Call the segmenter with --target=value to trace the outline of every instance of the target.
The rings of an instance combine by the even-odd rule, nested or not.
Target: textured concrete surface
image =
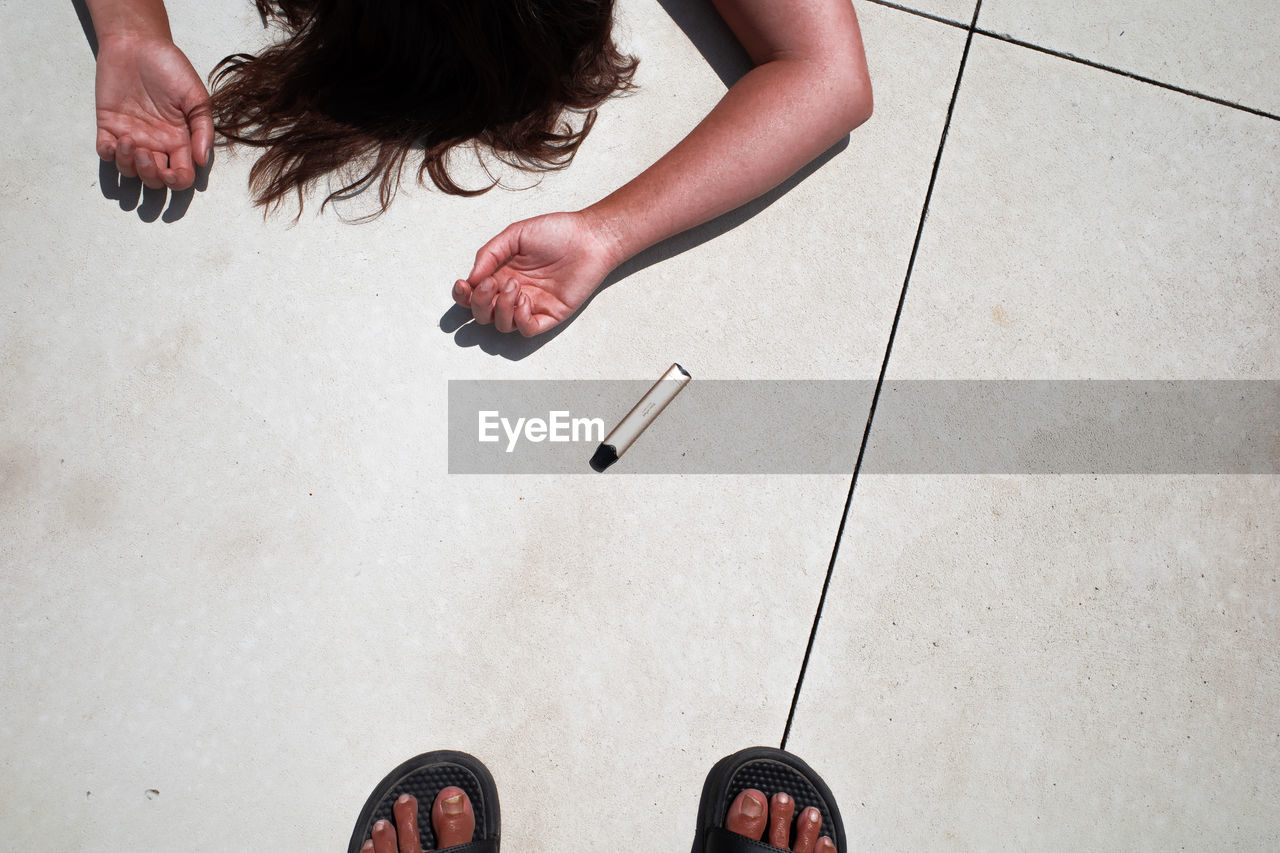
[[[702,3],[621,0],[619,35],[642,60],[638,93],[607,105],[574,166],[525,190],[463,200],[412,187],[375,223],[348,225],[361,207],[266,221],[246,200],[248,158],[221,150],[206,189],[174,200],[103,181],[93,150],[93,59],[70,2],[32,16],[17,2],[0,2],[3,43],[0,113],[7,153],[0,180],[0,494],[1,827],[14,850],[341,849],[369,788],[400,760],[424,749],[460,747],[486,760],[499,781],[507,846],[596,848],[603,837],[668,850],[688,845],[702,776],[727,751],[781,741],[849,488],[849,476],[456,477],[446,473],[445,401],[448,379],[651,378],[677,359],[698,377],[875,379],[883,363],[965,44],[965,30],[873,3],[857,3],[876,91],[876,116],[843,147],[786,190],[638,259],[563,333],[531,344],[458,323],[447,294],[481,243],[511,220],[586,204],[636,173],[688,130],[719,97],[741,61]],[[1010,477],[860,477],[787,744],[824,772],[840,798],[852,843],[871,849],[1054,847],[1276,846],[1278,738],[1276,477]],[[1277,123],[980,36],[971,48],[887,371],[903,378],[1275,378]],[[199,70],[267,40],[249,2],[172,0],[173,31]],[[1180,85],[1229,99],[1269,86],[1266,77],[1232,87],[1208,72]],[[1201,30],[1206,49],[1229,53],[1234,28]],[[967,22],[959,3],[924,10]],[[832,416],[866,423],[866,409]]]
[[[1198,0],[1083,0],[1069,6],[1044,0],[983,0],[978,27],[1175,86],[1274,114],[1280,113],[1280,92],[1273,83],[1280,72],[1280,59],[1275,50],[1275,35],[1280,29],[1280,6],[1268,0],[1249,0],[1227,6]]]
[[[896,7],[938,17],[944,20],[962,24],[967,28],[972,21],[976,7],[976,0],[911,0],[907,2],[899,2],[894,1],[886,4],[892,7]]]
[[[1276,244],[1280,234],[1280,122],[1231,109],[980,36],[972,46],[888,372],[894,378],[1093,379],[1259,379],[1280,376]]]
[[[1280,498],[1277,478],[1073,476],[861,477],[788,746],[799,754],[823,756],[827,779],[844,798],[846,829],[860,850],[1275,849],[1280,826],[1275,791],[1280,780],[1280,670],[1273,655],[1280,604],[1275,507]]]
[[[1280,619],[1280,477],[1129,475],[1092,476],[860,476],[788,744],[801,755],[830,753],[831,781],[851,802],[850,833],[871,850],[1275,849],[1280,837],[1280,669],[1274,652]],[[1275,246],[1280,230],[1280,126],[1275,122],[979,36],[972,47],[887,373],[890,379],[1256,379],[1280,376]]]

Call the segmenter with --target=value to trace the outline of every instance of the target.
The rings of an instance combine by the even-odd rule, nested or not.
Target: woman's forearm
[[[766,29],[772,21],[752,20],[757,5],[751,2],[730,4],[726,15],[754,57],[764,58],[731,88],[709,115],[669,152],[632,181],[585,210],[616,247],[619,262],[660,241],[709,220],[769,191],[871,116],[872,96],[856,22],[846,0],[836,26],[827,26],[816,11],[811,25],[780,33]],[[804,4],[777,3],[766,15],[782,7]]]
[[[116,37],[140,37],[172,39],[169,23],[163,0],[86,0],[97,37],[100,41]]]

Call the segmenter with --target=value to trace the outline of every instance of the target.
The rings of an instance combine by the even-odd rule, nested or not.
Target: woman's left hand
[[[599,286],[607,274],[620,262],[617,242],[585,212],[547,214],[510,225],[480,249],[470,275],[455,282],[452,296],[459,305],[470,308],[477,323],[492,324],[501,332],[518,331],[526,337],[545,332],[573,314]]]

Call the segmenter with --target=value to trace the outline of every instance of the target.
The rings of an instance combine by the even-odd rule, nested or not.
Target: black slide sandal
[[[713,766],[705,781],[699,807],[697,829],[691,853],[756,853],[779,850],[770,844],[733,833],[725,828],[727,810],[740,792],[753,788],[760,791],[768,798],[779,792],[787,793],[795,801],[795,815],[799,816],[804,809],[811,806],[819,809],[822,819],[821,836],[829,836],[835,844],[837,853],[846,853],[844,828],[835,798],[821,777],[799,758],[785,751],[767,747],[752,747],[723,758]]]
[[[446,849],[460,853],[498,853],[500,837],[500,809],[496,786],[490,772],[477,758],[462,752],[442,750],[422,754],[403,763],[385,777],[374,790],[360,813],[349,844],[348,853],[358,853],[366,840],[370,838],[373,825],[381,819],[394,823],[392,806],[402,794],[409,794],[418,800],[418,827],[423,851],[436,851],[436,840],[430,817],[432,806],[438,793],[446,787],[455,786],[463,790],[471,801],[476,823],[473,840],[467,844]]]

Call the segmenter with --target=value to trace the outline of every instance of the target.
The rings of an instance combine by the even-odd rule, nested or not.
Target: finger
[[[794,814],[794,800],[785,793],[779,792],[773,796],[770,806],[769,817],[768,843],[775,847],[789,850],[791,825]]]
[[[473,267],[466,280],[474,285],[491,276],[508,260],[517,253],[519,245],[520,222],[509,226],[478,250]]]
[[[194,183],[195,175],[191,149],[185,145],[170,154],[168,168],[162,168],[160,174],[164,184],[172,190],[182,190],[188,188]]]
[[[473,316],[478,323],[487,324],[492,321],[492,304],[498,292],[498,286],[496,281],[492,276],[480,282],[473,290],[470,305]]]
[[[797,822],[796,839],[793,848],[794,853],[813,853],[821,826],[821,818],[820,813],[815,807],[808,807],[801,814]]]
[[[393,806],[393,813],[395,821],[399,846],[399,853],[423,853],[420,841],[418,826],[418,804],[415,798],[404,793],[398,798]]]
[[[187,112],[187,119],[195,165],[203,167],[208,165],[214,139],[214,123],[207,95],[205,99]]]
[[[396,831],[389,821],[379,820],[374,825],[371,833],[372,837],[374,853],[396,853]]]
[[[514,318],[516,327],[520,333],[526,337],[531,337],[546,331],[555,326],[560,321],[552,315],[544,313],[534,313],[531,299],[527,293],[522,292],[516,307]]]
[[[135,150],[133,140],[128,136],[120,138],[116,147],[115,160],[117,169],[124,178],[137,178],[137,172],[135,162]]]
[[[467,281],[460,279],[453,284],[452,295],[454,302],[464,307],[470,307],[472,292],[472,287]]]
[[[767,802],[763,793],[753,788],[740,792],[731,805],[726,816],[725,826],[732,832],[757,840],[761,839],[767,820]]]
[[[145,186],[154,189],[162,188],[164,184],[161,174],[161,164],[157,158],[164,158],[163,154],[154,153],[147,149],[139,147],[135,152],[135,168],[137,175],[142,181]]]
[[[508,279],[494,302],[493,318],[495,327],[499,332],[508,333],[514,331],[516,327],[514,316],[517,304],[523,295],[520,289],[513,280]]]
[[[110,132],[100,128],[97,133],[96,148],[99,157],[104,161],[113,162],[116,157],[116,148],[118,143],[116,137]]]
[[[818,841],[816,846],[815,853],[836,853],[836,847],[833,840],[827,836],[822,836]]]

